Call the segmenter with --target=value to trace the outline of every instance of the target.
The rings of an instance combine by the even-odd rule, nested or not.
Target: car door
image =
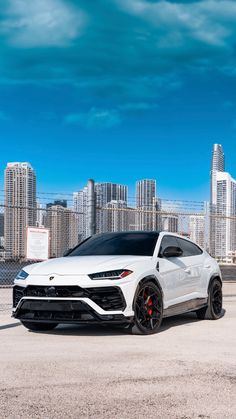
[[[163,253],[166,248],[170,246],[179,247],[179,244],[176,237],[168,234],[169,235],[164,235],[160,243],[158,268],[161,279],[162,284],[165,297],[165,308],[178,303],[178,298],[179,299],[184,291],[179,289],[182,284],[182,280],[185,275],[184,268],[185,270],[185,266],[179,257],[175,257],[167,258],[163,256]]]
[[[201,249],[195,244],[188,240],[177,237],[178,246],[180,247],[183,253],[181,257],[179,258],[183,266],[182,276],[180,276],[179,287],[179,291],[186,299],[199,298],[201,293],[201,283],[203,272],[203,253]]]

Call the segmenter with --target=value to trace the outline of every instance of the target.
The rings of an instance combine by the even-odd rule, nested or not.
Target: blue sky
[[[203,200],[208,199],[211,150],[214,142],[222,143],[226,156],[227,169],[236,177],[236,2],[228,0],[176,1],[120,0],[97,0],[93,2],[82,0],[3,0],[0,4],[0,177],[0,185],[3,190],[3,171],[7,161],[30,161],[37,172],[38,191],[53,192],[70,192],[80,189],[90,177],[98,181],[111,181],[128,184],[130,189],[130,195],[134,195],[134,182],[142,178],[156,178],[159,195],[164,198],[175,199]]]

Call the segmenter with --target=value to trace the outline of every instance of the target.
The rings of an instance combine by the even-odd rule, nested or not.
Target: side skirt
[[[163,318],[172,316],[189,312],[194,311],[203,307],[207,306],[207,303],[208,299],[206,298],[198,298],[196,299],[188,300],[188,301],[174,305],[169,307],[163,311]]]

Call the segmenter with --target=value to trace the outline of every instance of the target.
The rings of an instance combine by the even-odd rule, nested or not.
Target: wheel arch
[[[163,301],[164,295],[163,290],[158,279],[155,275],[149,275],[143,278],[138,282],[137,289],[142,285],[147,282],[151,282],[155,284],[159,288],[161,293],[162,299]]]
[[[222,287],[223,283],[222,285],[222,280],[219,274],[215,274],[213,275],[212,275],[209,281],[208,286],[208,292],[209,294],[209,290],[211,285],[213,281],[217,279],[217,281],[218,279]]]

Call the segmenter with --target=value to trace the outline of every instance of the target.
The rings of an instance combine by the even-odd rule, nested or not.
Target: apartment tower
[[[5,192],[5,203],[4,226],[5,247],[6,255],[6,259],[15,259],[24,258],[26,253],[26,231],[28,226],[36,226],[36,178],[35,173],[31,165],[26,162],[15,162],[13,163],[8,163],[5,172],[4,186]]]
[[[154,221],[155,217],[154,217],[156,210],[158,207],[158,202],[156,199],[156,181],[149,179],[144,179],[136,182],[136,206],[137,210],[136,223],[136,230],[142,230],[151,231],[157,229],[156,222]]]
[[[217,183],[216,178],[218,172],[224,172],[225,168],[225,158],[222,146],[221,144],[214,144],[212,154],[211,166],[210,179],[210,211],[209,234],[209,248],[210,252],[213,257],[216,255],[216,223],[217,217],[216,219],[217,211]]]
[[[118,208],[121,204],[124,208],[127,204],[128,194],[128,187],[125,185],[106,182],[104,183],[96,183],[95,186],[96,200],[97,208],[96,219],[97,231],[98,233],[110,231],[112,222],[114,228],[115,224],[117,225],[121,222],[121,224],[126,225],[127,213],[123,211],[122,222],[120,220],[121,214],[117,217],[120,221],[114,221],[115,214],[115,210],[118,214],[119,208]],[[112,202],[114,202],[110,206],[110,215],[113,210],[113,217],[107,217],[109,209],[107,205]],[[119,204],[113,204],[115,202],[119,202]],[[114,208],[114,205],[116,205],[117,209]],[[110,220],[113,218],[113,221]]]

